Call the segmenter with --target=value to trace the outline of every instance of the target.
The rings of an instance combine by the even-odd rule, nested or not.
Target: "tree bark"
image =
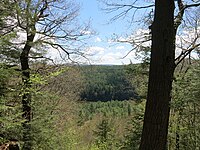
[[[148,91],[147,98],[142,135],[140,147],[140,150],[165,150],[167,146],[167,138],[169,119],[169,115],[170,109],[169,105],[171,98],[171,93],[173,77],[174,70],[175,66],[174,62],[175,56],[175,41],[174,18],[174,0],[155,0],[155,8],[154,21],[152,25],[152,39],[151,56],[149,78]]]
[[[32,118],[31,107],[31,95],[29,91],[30,87],[31,87],[30,82],[30,73],[29,62],[28,57],[30,52],[31,46],[31,44],[33,41],[35,34],[30,34],[32,35],[27,36],[27,41],[24,47],[20,56],[21,67],[22,73],[22,83],[23,81],[25,91],[24,92],[22,96],[22,110],[23,112],[22,117],[26,120],[22,123],[23,129],[23,143],[24,141],[23,149],[26,150],[31,150],[31,125],[30,123]]]

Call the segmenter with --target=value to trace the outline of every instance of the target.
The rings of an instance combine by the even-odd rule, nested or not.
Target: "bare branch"
[[[177,0],[179,11],[178,15],[175,17],[175,23],[174,21],[175,28],[176,33],[178,28],[182,22],[183,17],[184,13],[185,7],[182,1],[183,0]]]
[[[182,53],[174,60],[177,61],[176,64],[176,66],[182,62],[186,57],[190,55],[192,51],[200,47],[200,43],[198,44],[197,44],[192,47],[191,48],[184,51],[182,51]],[[200,51],[200,50],[199,49],[199,51]]]
[[[136,4],[137,0],[136,0],[131,4],[127,4],[115,3],[115,2],[113,3],[105,1],[103,3],[108,7],[106,8],[102,9],[108,13],[116,12],[117,11],[122,11],[116,15],[112,18],[111,17],[111,21],[114,21],[120,18],[124,17],[132,10],[134,10],[132,18],[134,18],[136,11],[142,9],[147,9],[155,6],[154,4],[142,6],[137,6]]]
[[[175,30],[177,31],[178,28],[182,22],[184,13],[185,13],[185,11],[187,8],[196,7],[200,6],[200,3],[196,3],[187,5],[184,5],[182,0],[177,0],[179,10],[178,14],[175,18]]]
[[[2,36],[11,32],[16,32],[19,36],[23,35],[17,33],[26,33],[25,37],[17,39],[13,39],[12,44],[18,47],[23,47],[24,43],[26,43],[27,38],[30,34],[34,35],[34,40],[29,42],[31,49],[31,54],[35,50],[47,50],[46,45],[59,49],[65,52],[70,60],[72,61],[69,55],[74,54],[80,55],[85,58],[83,51],[77,49],[82,48],[86,44],[82,41],[91,36],[92,32],[86,33],[90,29],[89,25],[83,24],[85,25],[79,25],[77,18],[79,14],[79,5],[75,5],[73,1],[68,1],[42,0],[27,1],[25,0],[20,1],[16,0],[13,0],[15,5],[14,10],[15,14],[10,18],[15,20],[13,21],[9,20],[12,26],[8,32],[3,32]],[[36,54],[35,59],[44,58]],[[5,31],[2,28],[1,31]],[[5,27],[8,29],[8,26]]]
[[[196,4],[185,5],[185,6],[184,10],[185,9],[193,7],[197,7],[200,6],[200,3],[194,3]]]

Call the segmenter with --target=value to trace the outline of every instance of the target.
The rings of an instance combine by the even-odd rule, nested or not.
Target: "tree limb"
[[[195,45],[189,49],[187,49],[187,50],[183,52],[182,50],[182,53],[174,60],[177,61],[175,65],[177,66],[179,64],[188,56],[190,55],[193,50],[195,50],[195,49],[200,47],[200,43]]]

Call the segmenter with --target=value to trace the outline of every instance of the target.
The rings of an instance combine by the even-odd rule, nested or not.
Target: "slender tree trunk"
[[[155,0],[155,10],[154,21],[152,25],[152,45],[150,67],[149,80],[147,100],[142,135],[140,147],[140,150],[165,150],[167,146],[167,138],[169,119],[169,115],[170,109],[169,105],[171,98],[172,80],[175,66],[174,62],[175,52],[175,43],[174,45],[175,40],[174,19],[174,0]]]
[[[176,146],[175,150],[179,150],[180,148],[180,134],[179,136],[180,132],[180,110],[178,113],[177,123],[176,128],[177,128],[176,131]]]
[[[29,62],[28,58],[31,47],[31,41],[32,43],[35,35],[33,34],[34,35],[27,36],[27,41],[24,47],[20,56],[21,67],[22,73],[22,80],[24,84],[24,88],[25,90],[22,97],[22,106],[23,112],[22,116],[25,120],[22,125],[23,125],[23,140],[24,144],[23,149],[26,150],[31,150],[31,125],[30,123],[32,118],[31,107],[31,95],[29,92],[29,88],[31,87],[30,82],[30,73]]]

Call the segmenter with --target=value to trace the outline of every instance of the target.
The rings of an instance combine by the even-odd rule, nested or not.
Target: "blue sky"
[[[128,34],[130,36],[132,32],[131,40],[132,39],[136,40],[136,37],[141,39],[141,33],[149,33],[148,27],[143,27],[137,23],[130,24],[130,22],[133,12],[128,15],[125,19],[119,19],[109,24],[111,18],[116,15],[120,11],[109,14],[102,10],[101,11],[102,6],[98,0],[77,0],[81,7],[80,12],[80,22],[86,22],[90,19],[92,29],[98,33],[92,37],[89,41],[90,46],[87,53],[93,55],[89,58],[92,64],[114,64],[118,65],[125,64],[129,64],[130,62],[137,63],[141,62],[135,55],[134,51],[129,54],[126,58],[122,59],[132,48],[132,46],[128,44],[110,42],[110,40],[113,36],[115,34],[122,38],[128,38],[124,35]],[[136,12],[134,20],[136,21],[141,20],[141,22],[144,22],[143,18],[148,14],[145,9],[143,9]],[[150,0],[138,0],[136,5],[140,6],[144,6],[152,4]],[[145,46],[149,46],[152,44],[149,42],[147,43],[141,43]],[[129,2],[133,2],[128,0],[122,1],[116,1],[122,3]],[[186,31],[187,35],[191,35],[191,31]],[[177,42],[180,42],[180,37],[177,36]],[[186,0],[187,3],[191,3],[191,0]],[[180,53],[181,50],[177,49],[177,53]],[[148,11],[152,10],[151,7]],[[137,51],[137,55],[139,54]]]
[[[113,42],[112,38],[116,35],[121,39],[125,39],[130,38],[131,33],[137,32],[142,27],[137,25],[139,23],[131,24],[127,21],[131,21],[132,13],[124,19],[118,19],[113,22],[110,21],[112,17],[116,16],[120,12],[107,13],[100,8],[104,8],[100,2],[98,2],[102,0],[75,0],[80,6],[80,10],[78,20],[80,24],[84,24],[90,22],[91,29],[86,31],[81,30],[80,32],[88,33],[88,35],[91,35],[91,38],[85,40],[84,43],[87,43],[84,53],[88,59],[85,59],[79,55],[71,55],[72,60],[76,62],[82,63],[99,64],[105,64],[120,65],[133,63],[137,63],[142,62],[138,58],[134,52],[129,53],[132,47],[130,44],[124,43],[119,43]],[[49,48],[47,56],[54,60],[57,63],[65,63],[68,56],[64,52],[60,51],[55,51],[55,49]],[[137,18],[141,18],[145,14],[143,8],[142,11],[138,11],[135,20],[140,20]],[[140,1],[137,1],[141,7],[145,4]],[[90,34],[93,30],[96,34]],[[83,43],[79,43],[81,47]],[[124,0],[119,2],[124,3]],[[126,56],[128,52],[130,55]],[[132,40],[135,36],[131,37]],[[136,28],[138,30],[132,30]],[[78,46],[78,50],[81,50]],[[136,33],[140,35],[142,34]],[[122,57],[127,56],[124,58]],[[126,2],[129,0],[125,1]]]
[[[118,21],[108,24],[109,21],[113,15],[111,14],[106,14],[105,11],[101,10],[100,7],[101,7],[99,2],[96,0],[77,0],[79,1],[81,6],[80,12],[80,16],[83,20],[89,20],[90,18],[92,26],[94,30],[96,30],[99,34],[99,36],[101,36],[105,37],[105,35],[111,35],[114,33],[120,33],[125,30],[126,26],[123,21]],[[120,31],[119,29],[120,27]]]
[[[96,54],[91,57],[88,58],[91,60],[91,63],[100,64],[118,64],[116,65],[126,64],[130,63],[130,60],[135,63],[140,62],[136,58],[133,53],[126,57],[127,58],[121,59],[121,58],[127,54],[127,53],[131,48],[131,46],[127,44],[124,44],[109,42],[110,40],[113,36],[113,34],[116,34],[120,36],[128,33],[129,35],[131,32],[130,23],[129,23],[125,20],[120,19],[111,23],[110,20],[115,14],[109,14],[104,11],[100,9],[100,3],[96,0],[77,0],[77,2],[79,2],[81,7],[80,11],[80,15],[81,21],[85,22],[89,20],[91,21],[91,28],[96,32],[95,36],[90,39],[90,43],[89,53],[92,54]]]

